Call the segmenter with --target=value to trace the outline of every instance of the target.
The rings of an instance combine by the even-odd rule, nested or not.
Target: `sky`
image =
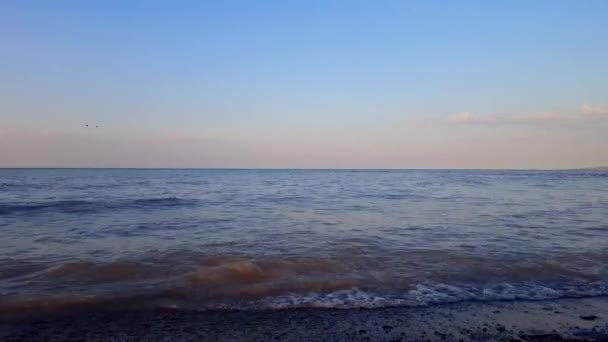
[[[180,167],[313,168],[573,168],[608,166],[608,0],[469,1],[263,1],[104,1],[23,0],[0,2],[0,167]]]

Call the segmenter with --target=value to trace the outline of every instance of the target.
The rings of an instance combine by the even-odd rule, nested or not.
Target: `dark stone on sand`
[[[592,321],[598,319],[599,317],[595,315],[582,315],[578,317],[583,320],[587,320]]]
[[[506,328],[503,326],[497,326],[496,330],[499,332],[501,332],[501,333],[506,331]]]
[[[534,334],[530,335],[526,335],[520,336],[523,338],[528,341],[561,341],[564,339],[558,334]]]
[[[608,341],[608,334],[603,332],[593,331],[594,330],[590,331],[583,331],[575,332],[574,334],[575,336],[589,340],[598,341]]]
[[[448,335],[447,334],[436,331],[433,333],[438,336],[443,340],[445,340],[446,339]]]

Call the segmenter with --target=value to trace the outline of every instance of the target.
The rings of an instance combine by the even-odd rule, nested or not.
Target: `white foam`
[[[529,300],[537,300],[570,297],[585,297],[604,296],[608,295],[608,283],[602,282],[598,282],[583,285],[554,288],[547,285],[524,283],[502,283],[489,285],[481,287],[471,286],[461,286],[446,284],[419,284],[406,291],[398,292],[388,292],[364,290],[356,288],[326,293],[293,294],[271,297],[243,304],[225,306],[215,305],[214,309],[224,308],[257,309],[327,308],[339,309],[376,308],[399,306],[425,306],[452,303],[466,301]]]

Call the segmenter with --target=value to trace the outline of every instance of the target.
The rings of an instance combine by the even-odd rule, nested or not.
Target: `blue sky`
[[[0,166],[264,167],[472,167],[545,168],[608,165],[608,59],[608,1],[571,1],[152,1],[7,1],[0,3]],[[84,129],[85,124],[100,125],[100,129]]]

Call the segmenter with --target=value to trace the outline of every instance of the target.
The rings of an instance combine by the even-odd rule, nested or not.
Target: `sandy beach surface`
[[[303,309],[252,311],[206,311],[202,312],[171,310],[116,312],[81,312],[51,317],[46,316],[16,321],[5,321],[0,324],[0,340],[5,341],[348,341],[608,341],[608,297],[535,301],[470,302],[424,307],[407,307],[351,310],[327,309]]]

